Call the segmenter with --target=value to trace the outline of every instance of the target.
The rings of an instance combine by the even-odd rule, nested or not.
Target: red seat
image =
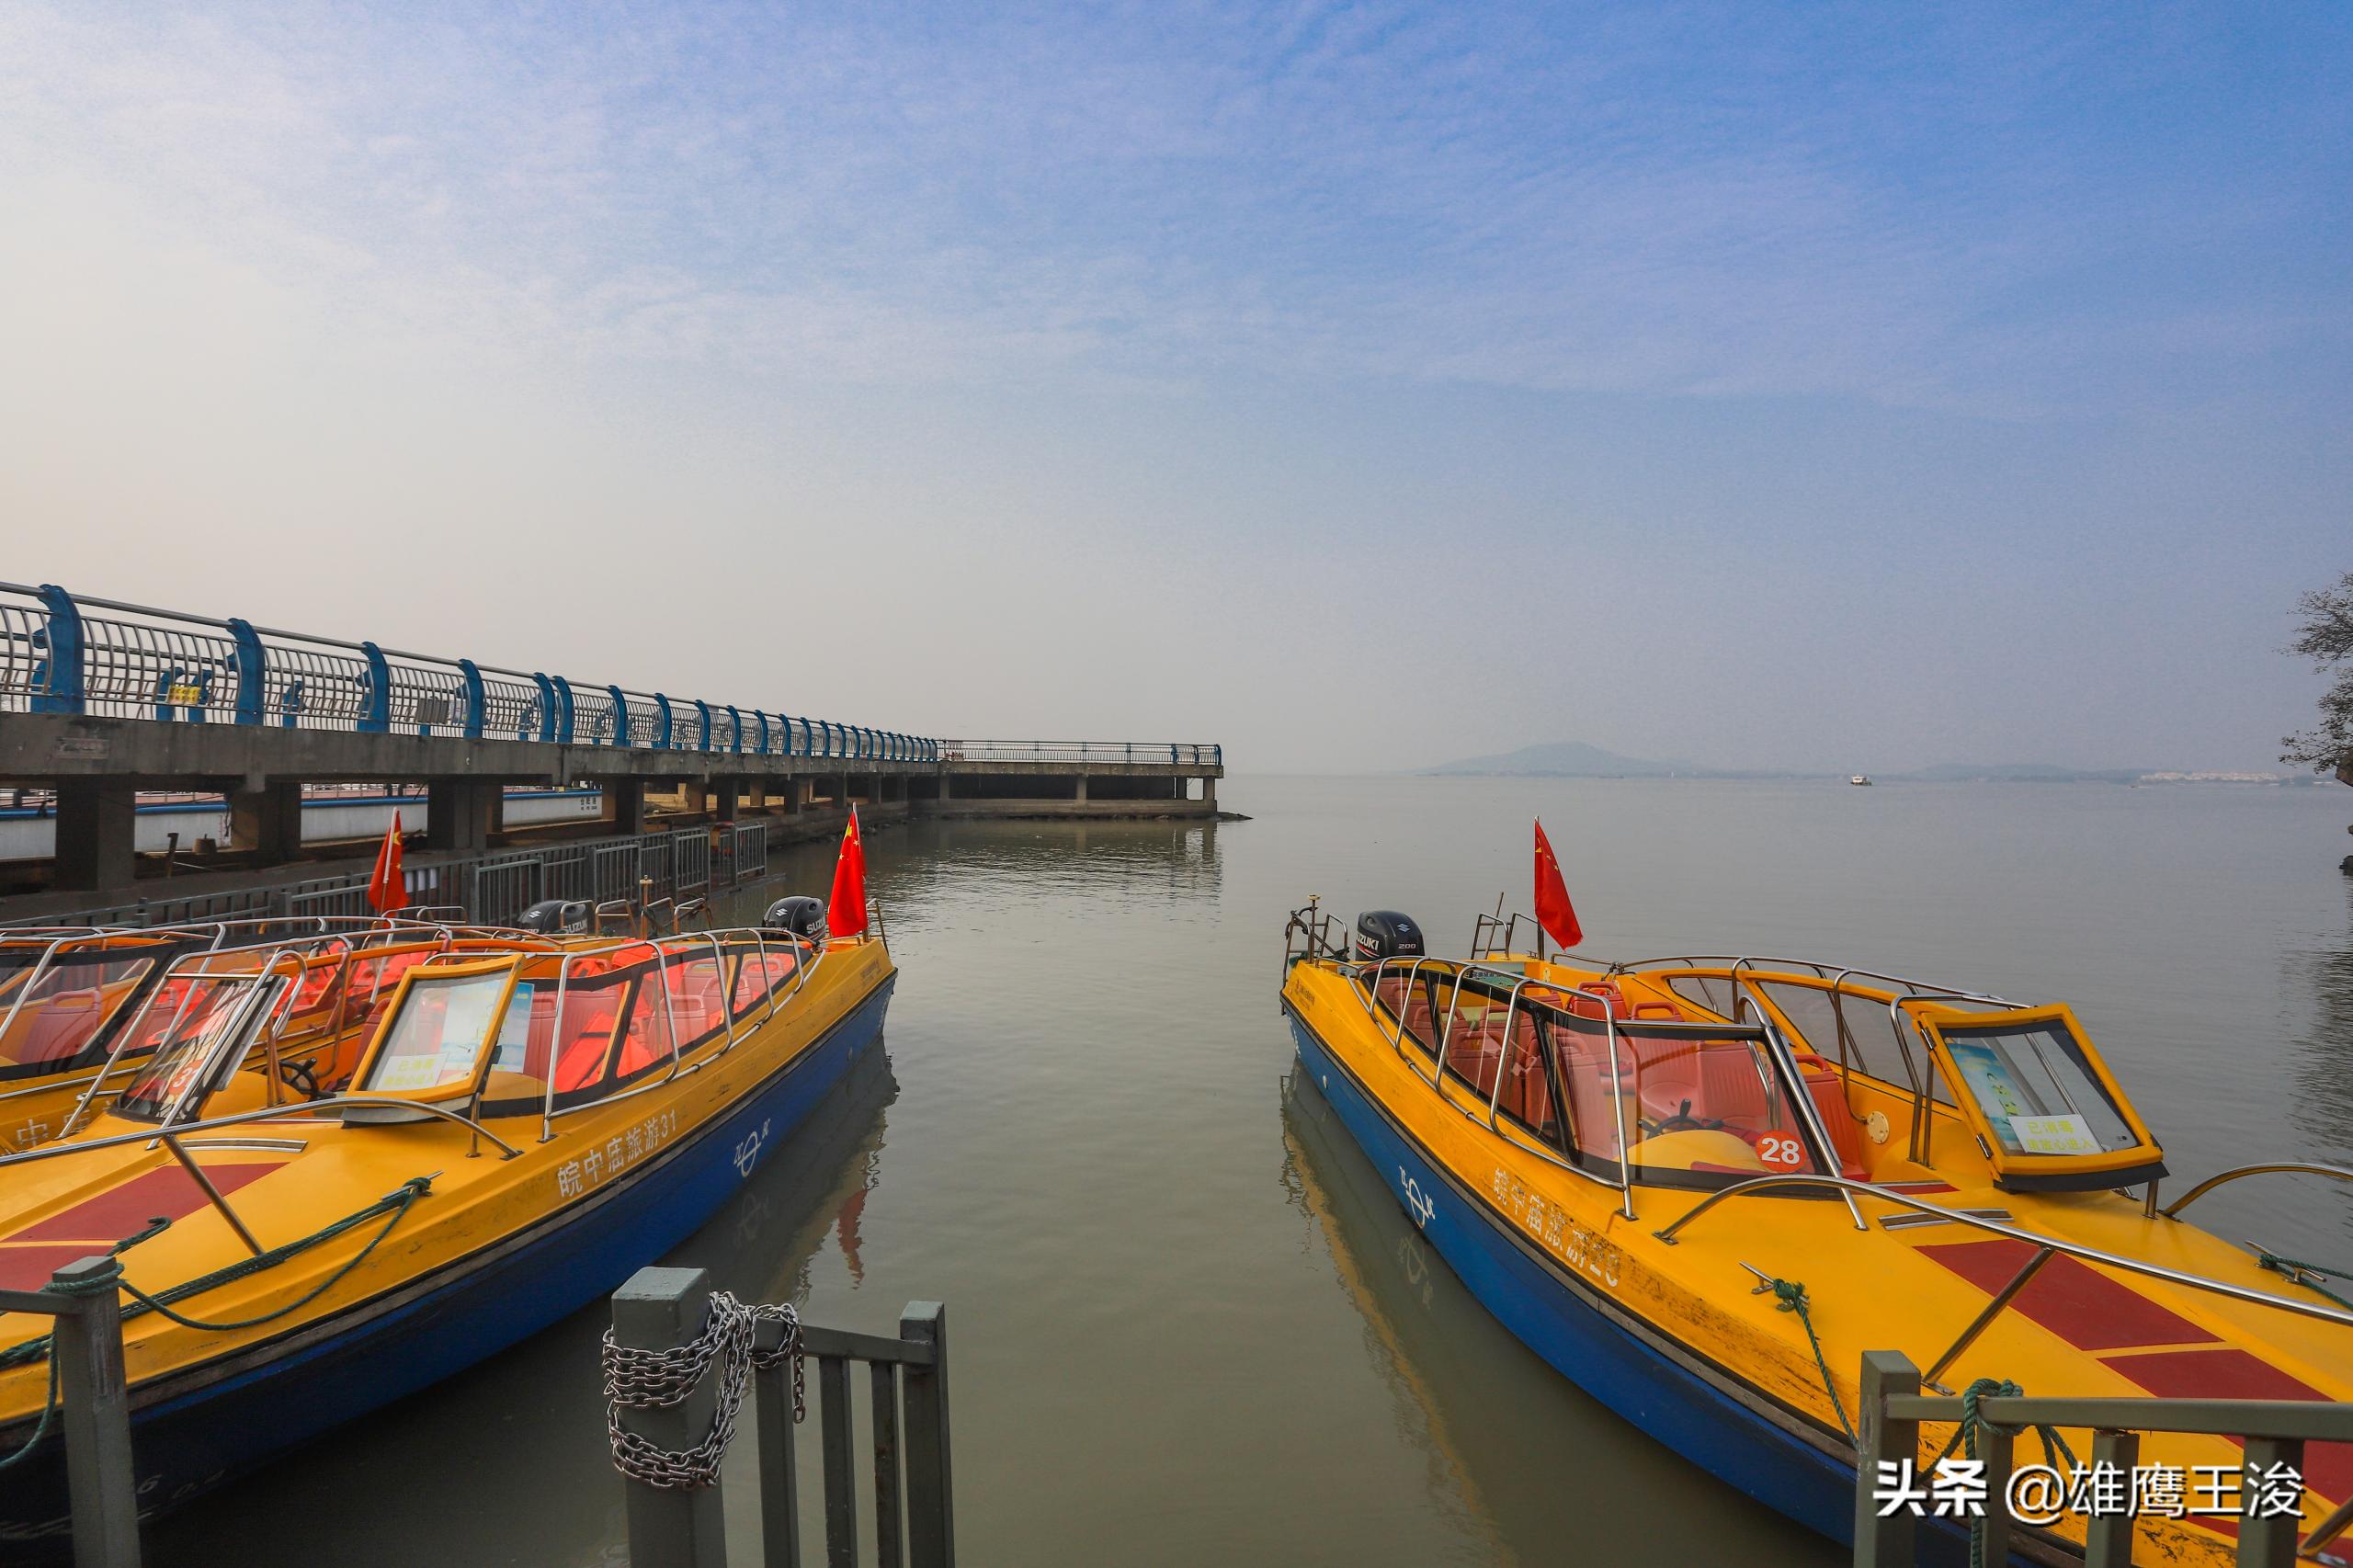
[[[100,994],[96,988],[59,993],[36,1004],[40,1009],[27,1030],[26,1042],[16,1057],[20,1064],[51,1063],[65,1061],[79,1053],[95,1035],[104,1016]]]
[[[588,1017],[579,1031],[564,1041],[557,1059],[555,1086],[557,1093],[568,1093],[588,1085],[598,1077],[610,1044],[617,1016],[610,1008],[602,1008]]]

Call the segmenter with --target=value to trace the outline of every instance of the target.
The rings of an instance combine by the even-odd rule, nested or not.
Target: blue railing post
[[[234,617],[224,621],[233,642],[229,665],[236,677],[236,690],[233,722],[238,725],[260,726],[264,721],[264,692],[267,665],[266,653],[257,633],[248,621]]]
[[[731,744],[730,749],[733,753],[741,754],[744,750],[741,714],[734,705],[729,704],[727,708],[731,727]]]
[[[755,717],[758,725],[758,755],[765,756],[769,755],[770,734],[767,718],[764,712],[755,710]]]
[[[392,686],[388,662],[379,647],[371,642],[363,642],[360,647],[368,667],[362,685],[361,710],[357,728],[363,733],[388,733],[391,727],[390,720]]]
[[[532,677],[540,694],[541,714],[539,738],[541,743],[553,743],[556,739],[558,729],[557,699],[554,684],[544,673],[534,672]]]
[[[458,663],[460,670],[466,707],[462,733],[466,739],[483,739],[486,721],[486,689],[479,668],[472,659],[460,659]]]
[[[550,737],[558,744],[572,744],[574,729],[574,698],[568,680],[560,676],[547,677],[554,695],[552,708],[553,728]]]
[[[85,711],[85,643],[81,615],[70,594],[55,585],[42,585],[38,591],[47,614],[47,621],[35,637],[44,645],[31,679],[30,710],[35,712],[80,714]]]
[[[694,699],[693,704],[699,717],[699,736],[695,749],[706,752],[712,750],[711,740],[711,711],[707,702],[701,699]]]
[[[658,692],[654,694],[658,715],[658,733],[654,743],[654,749],[667,750],[672,748],[674,733],[672,707],[666,695]]]
[[[630,708],[620,689],[616,686],[609,686],[607,689],[613,706],[615,744],[626,749],[631,745],[631,732]]]

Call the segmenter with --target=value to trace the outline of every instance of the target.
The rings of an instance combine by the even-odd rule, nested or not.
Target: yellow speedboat
[[[896,972],[879,937],[812,941],[782,929],[744,929],[642,938],[451,933],[392,952],[290,949],[184,959],[169,973],[186,988],[157,1043],[115,1098],[67,1137],[0,1160],[0,1286],[36,1289],[66,1262],[118,1248],[130,1298],[124,1325],[141,1496],[150,1512],[505,1347],[593,1299],[697,1229],[879,1038]],[[0,1458],[33,1435],[49,1392],[44,1319],[0,1313]],[[61,1540],[66,1527],[62,1458],[53,1435],[26,1462],[0,1471],[0,1540]],[[353,1064],[340,1091],[335,1060],[347,1040]],[[381,988],[366,965],[405,967]]]
[[[1809,961],[1682,959],[1610,966],[1506,951],[1462,962],[1426,957],[1417,926],[1388,911],[1363,915],[1351,950],[1313,903],[1293,915],[1282,996],[1302,1064],[1419,1227],[1493,1313],[1552,1365],[1662,1442],[1823,1533],[1847,1540],[1853,1526],[1859,1373],[1866,1350],[1904,1350],[1935,1384],[1957,1391],[1982,1378],[2014,1381],[2034,1395],[2353,1400],[2353,1315],[2299,1265],[2231,1245],[2177,1216],[2216,1181],[2287,1168],[2353,1178],[2353,1171],[2276,1164],[2223,1174],[2161,1210],[2162,1151],[2072,1013]],[[2142,1440],[2142,1464],[2178,1467],[2189,1483],[2180,1517],[2143,1513],[2135,1561],[2217,1564],[2232,1558],[2242,1495],[2198,1490],[2206,1476],[2237,1478],[2241,1451],[2225,1438],[2151,1435]],[[2303,1516],[2314,1524],[2353,1493],[2353,1448],[2314,1443],[2305,1452]],[[2081,1554],[2085,1519],[2070,1514],[2027,1534],[2027,1554],[2053,1562]]]

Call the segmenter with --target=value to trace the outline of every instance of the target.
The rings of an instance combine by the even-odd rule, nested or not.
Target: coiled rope
[[[146,1292],[124,1278],[119,1265],[109,1273],[64,1283],[52,1280],[41,1290],[61,1296],[95,1295],[118,1287],[130,1299],[119,1312],[122,1323],[154,1311],[178,1325],[200,1330],[225,1332],[257,1326],[299,1310],[337,1285],[375,1250],[414,1202],[429,1191],[433,1176],[414,1177],[381,1199],[316,1232],[158,1292]],[[293,1301],[256,1317],[218,1323],[190,1317],[172,1309],[174,1303],[277,1266],[379,1215],[385,1215],[385,1224],[355,1254],[316,1287]],[[0,1462],[0,1471],[24,1460],[41,1443],[53,1423],[57,1408],[59,1373],[53,1355],[54,1331],[0,1351],[0,1371],[48,1358],[47,1390],[41,1413],[26,1442]],[[115,1243],[105,1255],[112,1258],[169,1229],[171,1219],[158,1216],[138,1232]]]
[[[791,1361],[793,1419],[797,1425],[806,1415],[801,1326],[794,1308],[788,1304],[744,1303],[728,1291],[712,1292],[704,1326],[696,1338],[674,1348],[645,1348],[620,1346],[608,1328],[602,1348],[608,1434],[615,1465],[624,1475],[659,1488],[689,1490],[711,1485],[717,1481],[752,1372]],[[670,1408],[688,1399],[715,1360],[722,1369],[711,1426],[701,1440],[685,1450],[665,1450],[620,1424],[622,1409]],[[760,1324],[780,1324],[780,1341],[769,1351],[755,1347]]]
[[[1932,1469],[1960,1448],[1966,1459],[1982,1462],[1981,1436],[1987,1428],[2003,1429],[1985,1420],[1980,1407],[1985,1398],[2023,1398],[2024,1389],[2012,1381],[1981,1378],[1972,1382],[1961,1393],[1962,1416],[1951,1437],[1931,1462]],[[2048,1424],[2037,1423],[2033,1428],[2042,1442],[2046,1465],[2062,1476],[2074,1476],[2080,1468],[2075,1457],[2057,1430]],[[1986,1568],[1984,1540],[1985,1515],[1982,1511],[1971,1519],[1970,1568]],[[1989,1506],[2003,1505],[1989,1499]]]
[[[1766,1282],[1777,1299],[1777,1311],[1793,1312],[1805,1329],[1819,1373],[1843,1432],[1850,1444],[1859,1444],[1856,1431],[1847,1414],[1827,1364],[1815,1329],[1812,1322],[1809,1298],[1804,1284],[1774,1278]]]
[[[2250,1243],[2261,1267],[2280,1273],[2292,1282],[2314,1290],[2340,1306],[2353,1310],[2353,1301],[2319,1281],[2324,1278],[2353,1281],[2353,1272],[2277,1255],[2256,1244]]]

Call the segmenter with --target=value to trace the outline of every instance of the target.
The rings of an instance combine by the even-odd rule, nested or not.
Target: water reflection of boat
[[[1431,1483],[1447,1511],[1459,1516],[1481,1562],[1502,1563],[1521,1560],[1520,1543],[1545,1543],[1532,1560],[1548,1561],[1556,1543],[1575,1539],[1595,1560],[1641,1562],[1661,1555],[1657,1521],[1680,1495],[1714,1483],[1663,1448],[1626,1438],[1610,1413],[1565,1381],[1547,1376],[1542,1362],[1500,1327],[1432,1250],[1310,1078],[1296,1070],[1285,1079],[1283,1105],[1287,1185],[1324,1235],[1336,1278],[1366,1324],[1370,1350],[1396,1399],[1401,1425],[1431,1456]],[[1675,1515],[1671,1556],[1681,1562],[1737,1561],[1752,1564],[1821,1562],[1827,1554],[1814,1538],[1741,1498]],[[1630,1496],[1647,1500],[1640,1512],[1623,1506]]]
[[[1293,916],[1311,942],[1288,953],[1283,997],[1301,1061],[1417,1227],[1483,1304],[1529,1346],[1629,1420],[1752,1494],[1834,1538],[1852,1529],[1858,1369],[1865,1350],[1900,1348],[1956,1391],[1982,1377],[2054,1395],[2344,1400],[2353,1396],[2353,1319],[2311,1276],[2231,1245],[2127,1191],[2164,1176],[2162,1151],[2069,1011],[1786,960],[1677,959],[1602,969],[1510,953],[1461,964],[1400,950],[1401,916],[1366,916],[1350,956],[1313,907]],[[2234,1554],[2232,1514],[2139,1520],[2143,1560],[2220,1563]],[[2353,1489],[2353,1450],[2315,1443],[2306,1450],[2302,1513],[2315,1524]],[[2236,1470],[2240,1450],[2222,1438],[2148,1435],[2142,1463]],[[2080,1555],[2084,1518],[2069,1513],[2024,1549],[2045,1562]]]
[[[592,1300],[699,1226],[798,1126],[879,1035],[895,973],[879,939],[837,938],[815,952],[780,933],[743,930],[652,939],[480,938],[410,968],[389,995],[345,1093],[305,1098],[278,1074],[280,1040],[317,978],[348,957],[292,949],[174,969],[204,990],[203,1024],[163,1041],[105,1112],[73,1136],[0,1160],[0,1278],[21,1289],[66,1261],[119,1244],[127,1282],[173,1310],[127,1312],[125,1335],[142,1492],[151,1512],[497,1351]],[[38,1321],[0,1316],[0,1453],[33,1436],[49,1381]],[[55,1539],[64,1528],[61,1456],[54,1438],[0,1477],[0,1540]]]

